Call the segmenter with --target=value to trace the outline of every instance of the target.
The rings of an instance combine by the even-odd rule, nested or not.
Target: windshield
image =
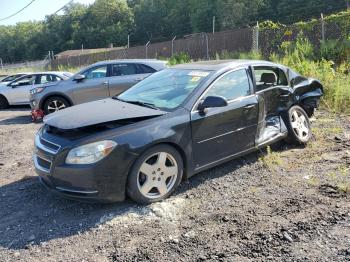
[[[135,102],[142,103],[166,110],[171,110],[181,105],[185,100],[201,82],[210,75],[211,71],[175,69],[166,69],[156,73],[147,78],[126,91],[117,97],[120,100],[127,102]]]

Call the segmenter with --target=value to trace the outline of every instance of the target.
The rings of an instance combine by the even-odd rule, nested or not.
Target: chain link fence
[[[320,44],[322,40],[336,40],[349,38],[350,34],[350,14],[345,12],[345,15],[332,19],[323,19],[323,18],[306,23],[299,23],[288,26],[281,26],[278,28],[259,28],[259,26],[213,33],[201,33],[189,35],[182,38],[169,41],[154,43],[146,43],[148,45],[132,47],[92,54],[83,54],[76,56],[69,56],[56,59],[51,61],[51,69],[57,69],[67,67],[80,67],[88,65],[101,60],[126,59],[159,58],[166,58],[170,57],[175,53],[186,52],[193,60],[214,58],[219,54],[226,52],[232,52],[237,53],[242,52],[259,51],[266,59],[273,53],[279,54],[281,51],[281,44],[286,41],[295,41],[302,32],[303,37],[308,39],[315,49],[320,48]]]

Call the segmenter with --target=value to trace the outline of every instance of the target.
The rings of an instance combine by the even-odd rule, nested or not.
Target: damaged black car
[[[162,200],[170,196],[185,177],[189,178],[195,174],[283,139],[298,144],[306,144],[311,136],[310,119],[323,93],[322,83],[314,79],[308,79],[284,66],[265,61],[235,60],[233,61],[206,61],[174,66],[154,74],[118,96],[106,99],[74,106],[47,116],[44,120],[44,125],[38,132],[35,139],[34,163],[41,182],[47,187],[67,197],[90,201],[112,202],[124,200],[127,196],[138,203],[149,203]]]

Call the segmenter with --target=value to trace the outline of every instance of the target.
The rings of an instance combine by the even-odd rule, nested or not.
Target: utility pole
[[[215,32],[215,22],[216,18],[217,17],[213,16],[212,29],[213,35]]]

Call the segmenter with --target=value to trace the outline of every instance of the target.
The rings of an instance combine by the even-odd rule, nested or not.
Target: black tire
[[[0,109],[5,109],[9,107],[9,104],[7,100],[4,96],[0,95]]]
[[[45,114],[46,115],[68,107],[70,106],[70,103],[64,98],[60,96],[52,96],[54,97],[50,97],[45,101],[43,109]],[[55,103],[57,106],[56,105],[57,110],[54,109],[54,108]],[[59,108],[61,109],[58,109]]]
[[[173,193],[180,183],[182,179],[183,173],[183,161],[181,156],[177,150],[170,146],[166,145],[159,145],[149,149],[140,156],[136,161],[131,169],[128,177],[127,186],[127,195],[134,201],[138,203],[144,204],[148,204],[160,201],[167,198]],[[165,166],[165,168],[171,168],[176,169],[175,164],[172,162],[176,161],[177,169],[177,175],[173,177],[167,177],[167,174],[163,174],[163,170],[156,169],[157,163],[161,156],[156,154],[162,154],[167,153],[165,163],[168,163],[169,167]],[[147,182],[152,184],[165,182],[165,185],[169,185],[168,191],[162,196],[157,186],[149,187],[150,189],[147,194],[154,194],[154,196],[147,196],[141,192],[141,188],[146,184],[146,180]],[[150,163],[149,165],[153,171],[151,175],[144,175],[140,170],[142,165]],[[154,164],[151,163],[155,160]],[[164,169],[164,173],[166,172]]]
[[[311,127],[307,113],[299,106],[292,106],[288,111],[286,116],[285,119],[285,123],[288,130],[288,137],[286,138],[286,142],[298,145],[305,145],[309,141],[312,136],[311,129]]]

